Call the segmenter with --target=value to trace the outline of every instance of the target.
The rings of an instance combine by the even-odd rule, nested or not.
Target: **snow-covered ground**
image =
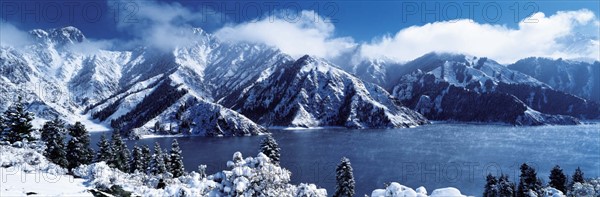
[[[66,170],[48,161],[39,151],[43,147],[33,143],[25,145],[21,148],[5,145],[0,145],[0,174],[1,178],[0,191],[0,196],[25,196],[30,195],[37,196],[92,196],[92,191],[105,191],[115,186],[119,186],[124,190],[140,196],[232,196],[236,195],[251,196],[302,196],[327,197],[327,190],[318,188],[315,184],[305,184],[293,185],[289,183],[291,179],[291,172],[271,162],[269,158],[260,152],[257,157],[243,157],[241,153],[236,152],[233,157],[226,165],[231,169],[222,171],[212,175],[204,176],[194,171],[177,178],[170,178],[170,174],[154,176],[143,173],[125,173],[110,167],[104,162],[95,163],[78,167],[72,171],[73,175],[69,175]],[[164,179],[166,186],[163,190],[155,188],[160,179]]]
[[[1,183],[0,190],[0,196],[81,196],[94,196],[87,190],[93,189],[86,185],[85,180],[80,178],[75,178],[69,175],[60,175],[37,171],[38,172],[25,172],[18,168],[12,167],[7,168],[0,168]]]

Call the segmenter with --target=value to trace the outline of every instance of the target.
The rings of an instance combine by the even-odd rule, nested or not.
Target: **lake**
[[[435,123],[430,125],[406,129],[373,129],[355,130],[333,129],[305,130],[271,130],[281,149],[281,165],[292,172],[292,184],[304,182],[313,183],[328,190],[329,195],[333,195],[335,188],[335,168],[341,157],[347,157],[351,160],[356,184],[356,196],[370,195],[374,189],[383,188],[385,183],[396,182],[414,188],[425,186],[429,192],[441,187],[457,187],[463,194],[481,196],[485,182],[485,176],[489,173],[496,174],[503,173],[508,174],[513,182],[518,183],[519,167],[524,161],[538,169],[538,176],[547,184],[549,172],[554,165],[560,165],[569,177],[578,166],[582,169],[586,177],[600,177],[600,123],[572,126],[555,126],[517,127],[502,125],[490,125],[447,123]],[[185,166],[187,171],[197,170],[199,163],[208,165],[207,173],[211,174],[226,168],[226,162],[231,159],[234,152],[241,151],[245,157],[257,155],[260,141],[265,136],[209,138],[205,137],[177,137],[182,149]],[[152,148],[155,142],[159,142],[163,148],[170,148],[172,138],[148,138],[135,141],[127,141],[130,149],[135,142],[139,145],[146,144]],[[94,148],[100,133],[92,133],[92,141]]]

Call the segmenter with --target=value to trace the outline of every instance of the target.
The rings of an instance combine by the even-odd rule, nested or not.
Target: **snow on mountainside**
[[[0,50],[0,85],[2,108],[6,107],[19,95],[26,97],[31,109],[40,117],[47,119],[60,115],[69,120],[86,119],[90,116],[101,124],[118,128],[126,134],[137,136],[153,132],[186,133],[195,135],[226,136],[255,135],[266,131],[251,119],[265,125],[294,126],[314,126],[337,125],[352,127],[404,127],[420,125],[427,122],[421,115],[399,105],[384,89],[369,83],[364,83],[357,78],[331,65],[321,65],[327,70],[302,70],[297,73],[300,80],[311,77],[315,80],[334,80],[331,87],[314,87],[328,83],[305,84],[296,89],[290,89],[284,94],[273,94],[269,99],[286,100],[290,103],[278,103],[278,108],[296,116],[289,121],[273,122],[244,117],[257,117],[265,114],[253,114],[238,108],[239,113],[223,106],[232,107],[241,95],[252,95],[257,88],[271,82],[273,86],[287,86],[289,81],[271,81],[282,72],[289,72],[294,59],[277,49],[258,44],[222,42],[200,29],[191,29],[193,37],[189,44],[165,51],[141,46],[128,51],[82,51],[80,45],[88,42],[82,32],[72,26],[58,29],[31,31],[32,45],[20,49],[5,47]],[[301,95],[320,95],[319,103],[311,103],[301,99]],[[269,103],[271,100],[252,100],[259,103]],[[317,109],[317,104],[330,107]],[[313,92],[318,88],[323,88],[317,92]]]
[[[397,84],[392,90],[392,94],[396,96],[409,106],[422,113],[429,118],[444,120],[448,119],[461,121],[502,122],[520,125],[559,124],[575,124],[580,121],[570,116],[589,118],[596,118],[599,112],[597,106],[579,98],[553,90],[547,85],[527,75],[509,69],[504,66],[486,58],[478,58],[461,55],[443,54],[428,54],[404,65],[405,69],[411,68],[415,70],[400,77]]]
[[[239,111],[251,119],[261,124],[271,126],[294,126],[305,127],[328,126],[341,126],[355,128],[386,128],[415,126],[426,123],[426,119],[419,114],[402,106],[382,88],[370,83],[366,83],[334,66],[322,60],[313,58],[309,56],[305,56],[292,63],[284,64],[276,67],[270,76],[254,85],[244,95],[237,95],[233,94],[224,100],[223,104]]]
[[[596,61],[592,63],[559,59],[554,60],[545,58],[535,58],[533,57],[520,60],[515,63],[507,66],[509,68],[527,74],[551,86],[552,88],[582,97],[600,103],[600,62]]]

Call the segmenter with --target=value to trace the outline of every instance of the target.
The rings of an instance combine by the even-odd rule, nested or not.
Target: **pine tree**
[[[100,140],[97,145],[99,149],[97,153],[95,158],[95,162],[99,162],[103,161],[107,163],[109,165],[111,165],[111,161],[113,156],[114,156],[113,151],[113,149],[110,142],[107,140],[105,134],[101,135]]]
[[[64,143],[64,133],[66,133],[64,126],[64,122],[57,117],[54,120],[46,122],[43,127],[41,131],[42,140],[46,142],[46,148],[44,154],[50,161],[62,167],[67,167],[68,163],[66,155],[66,149]]]
[[[34,140],[31,134],[33,130],[31,122],[34,118],[33,113],[27,111],[22,101],[21,97],[19,97],[17,102],[10,106],[4,113],[4,117],[3,124],[5,125],[1,134],[3,140],[8,141],[11,143],[22,141],[23,139]]]
[[[85,127],[81,122],[77,122],[69,127],[69,134],[71,135],[71,139],[68,143],[67,148],[67,159],[69,162],[68,168],[71,169],[78,167],[79,165],[91,163],[94,154],[92,149],[90,147],[90,136]]]
[[[520,168],[521,170],[520,181],[518,186],[517,197],[525,197],[529,196],[529,192],[530,190],[538,194],[539,196],[541,189],[541,180],[537,178],[537,174],[534,168],[531,167],[524,163],[523,163],[521,167]]]
[[[354,196],[355,182],[353,176],[353,172],[350,161],[348,158],[343,157],[341,160],[341,163],[337,166],[336,171],[336,190],[333,196],[336,197],[350,197]]]
[[[145,162],[143,156],[142,150],[139,146],[135,145],[134,145],[131,159],[130,163],[130,167],[129,169],[130,173],[135,173],[136,171],[141,172],[143,172],[145,168],[144,169],[144,164]]]
[[[498,188],[499,196],[504,197],[513,197],[515,193],[515,184],[511,182],[510,181],[508,175],[502,174],[498,180]]]
[[[166,172],[170,172],[169,173],[172,171],[171,166],[172,168],[171,161],[170,152],[169,150],[165,148],[162,152],[163,152],[163,160],[165,164]]]
[[[185,171],[184,168],[183,159],[181,154],[182,152],[176,139],[173,139],[172,146],[170,153],[170,162],[169,160],[170,166],[170,172],[174,175],[172,176],[176,178],[183,175]]]
[[[151,154],[150,148],[146,145],[143,145],[141,149],[142,149],[142,153],[141,157],[142,163],[142,167],[140,170],[140,172],[147,172],[147,171],[149,167],[149,163],[151,160],[152,159]]]
[[[129,166],[128,164],[130,155],[127,146],[123,141],[118,130],[114,130],[111,139],[111,144],[113,151],[114,156],[111,158],[113,158],[110,163],[111,163],[110,167],[114,167],[124,172],[128,172],[129,170]]]
[[[491,175],[493,174],[488,174],[486,178],[486,183],[484,189],[483,197],[494,197],[498,196],[498,192],[499,193],[497,189],[498,187],[498,181],[495,176]]]
[[[148,173],[154,175],[158,175],[167,172],[167,170],[166,165],[164,161],[164,157],[162,152],[162,148],[160,146],[158,142],[156,142],[154,148],[154,155],[153,153],[152,158],[150,161],[149,170],[148,168]]]
[[[585,183],[584,174],[579,167],[575,170],[575,171],[572,177],[572,182],[575,183],[579,182],[580,183],[584,183],[584,181]]]
[[[563,192],[563,194],[566,194],[567,190],[566,191],[567,178],[560,167],[561,166],[556,165],[551,171],[551,173],[549,177],[550,180],[549,185],[554,188]]]
[[[270,158],[273,163],[278,164],[280,161],[280,149],[277,143],[274,138],[270,135],[267,135],[261,142],[260,146],[261,152]]]

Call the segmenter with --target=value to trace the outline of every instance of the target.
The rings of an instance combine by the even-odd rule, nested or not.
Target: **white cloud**
[[[0,21],[0,45],[3,46],[10,46],[17,47],[26,45],[30,43],[30,39],[31,39],[28,33],[19,29],[13,25],[7,22]]]
[[[128,0],[121,0],[121,4],[108,4],[111,5],[132,5],[136,10],[135,15],[129,18],[125,17],[118,21],[117,28],[123,32],[134,36],[134,39],[125,44],[126,48],[139,45],[153,47],[159,49],[169,50],[175,47],[188,45],[192,43],[194,32],[192,28],[210,24],[207,23],[219,23],[222,19],[220,15],[211,15],[205,14],[184,6],[176,2],[169,3],[150,0],[138,0],[134,1]]]
[[[216,31],[214,35],[222,41],[237,42],[244,42],[259,43],[278,48],[284,52],[294,57],[298,57],[307,54],[325,58],[334,58],[342,53],[355,47],[353,39],[349,37],[334,37],[334,25],[324,18],[312,11],[303,11],[295,17],[278,15],[265,17],[262,19],[239,24],[226,26]],[[288,20],[291,18],[295,20]]]
[[[470,20],[460,20],[449,22],[439,22],[431,23],[421,26],[413,26],[401,30],[393,36],[384,36],[376,41],[361,45],[361,55],[365,58],[372,58],[385,57],[400,61],[409,61],[431,51],[442,52],[464,53],[472,55],[489,57],[503,63],[511,63],[519,59],[532,56],[537,56],[559,58],[585,58],[598,59],[600,55],[598,48],[598,20],[592,11],[584,10],[560,12],[548,17],[541,13],[536,13],[532,18],[538,21],[534,23],[520,22],[516,30],[505,26],[476,23]],[[592,35],[592,40],[578,45],[579,49],[573,50],[571,43],[557,42],[558,39],[573,36],[581,30]],[[589,31],[590,27],[596,26],[595,30]]]

